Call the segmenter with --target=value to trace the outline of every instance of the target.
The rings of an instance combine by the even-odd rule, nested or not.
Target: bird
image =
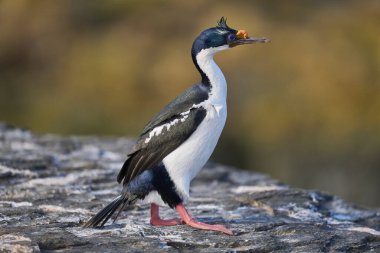
[[[245,30],[238,30],[228,27],[226,18],[221,17],[216,26],[203,30],[193,43],[191,50],[192,60],[201,77],[201,81],[191,86],[162,109],[148,122],[129,153],[117,177],[117,182],[122,184],[122,190],[118,196],[82,226],[86,228],[93,228],[102,227],[117,212],[114,223],[126,205],[132,205],[138,202],[150,204],[150,224],[154,226],[172,226],[185,224],[196,229],[216,231],[229,235],[233,235],[232,231],[223,225],[203,223],[192,217],[187,210],[185,206],[189,199],[190,182],[197,175],[213,153],[225,124],[227,116],[227,82],[221,70],[214,60],[214,55],[218,53],[241,45],[270,42],[270,39],[262,37],[249,37]],[[176,211],[181,219],[160,219],[159,212],[159,206],[168,206]]]

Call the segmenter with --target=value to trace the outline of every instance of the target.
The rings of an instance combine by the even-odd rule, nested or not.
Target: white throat
[[[206,75],[209,79],[211,86],[211,92],[210,99],[215,101],[220,102],[224,101],[225,102],[227,94],[227,85],[226,80],[221,70],[215,62],[213,58],[216,53],[230,48],[228,45],[222,46],[213,48],[203,49],[197,54],[196,59],[199,67]]]

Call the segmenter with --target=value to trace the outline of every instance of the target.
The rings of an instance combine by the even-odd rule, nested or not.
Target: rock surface
[[[296,189],[280,183],[263,174],[247,172],[220,165],[208,164],[193,183],[189,211],[204,222],[225,224],[234,231],[235,236],[228,236],[215,232],[195,230],[184,225],[172,227],[152,227],[149,223],[149,206],[138,206],[128,207],[114,225],[110,221],[104,229],[84,229],[79,226],[118,194],[120,187],[116,182],[115,178],[128,150],[134,142],[124,138],[64,137],[52,135],[34,135],[28,131],[12,128],[4,124],[0,124],[0,252],[194,252],[380,252],[380,214],[378,210],[368,210],[351,205],[336,197],[316,191]],[[162,216],[167,219],[176,215],[170,208],[161,208]]]

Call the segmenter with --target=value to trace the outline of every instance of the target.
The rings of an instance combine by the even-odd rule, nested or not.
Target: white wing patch
[[[202,105],[200,104],[196,105],[193,105],[188,111],[182,112],[180,115],[183,117],[175,119],[172,121],[168,123],[162,125],[155,128],[149,133],[149,137],[147,139],[146,137],[145,143],[149,143],[152,137],[160,135],[165,128],[166,128],[167,131],[169,131],[171,127],[175,125],[179,122],[184,122],[188,117],[191,110],[191,109],[200,107]]]
[[[165,127],[168,132],[170,129],[170,128],[179,122],[184,122],[188,117],[191,110],[197,108],[203,107],[206,108],[207,104],[210,104],[206,102],[208,101],[204,101],[198,104],[194,104],[186,111],[181,113],[182,118],[179,118],[172,121],[168,123],[162,125],[155,128],[149,133],[149,137],[145,140],[145,143],[149,143],[152,137],[160,135],[164,129]],[[218,117],[220,109],[224,106],[216,106],[215,110],[217,111]]]
[[[149,133],[149,137],[147,139],[146,137],[145,143],[149,143],[152,137],[160,135],[164,129],[165,127],[168,132],[170,129],[170,128],[179,122],[183,122],[188,118],[190,110],[183,113],[181,113],[182,118],[176,119],[168,123],[162,125],[155,128]]]

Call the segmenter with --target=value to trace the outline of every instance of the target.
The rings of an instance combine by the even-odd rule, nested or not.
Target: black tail
[[[119,211],[117,215],[114,220],[115,221],[122,210],[128,202],[128,198],[125,198],[125,196],[121,195],[116,198],[109,204],[98,212],[98,213],[82,226],[82,227],[86,228],[91,227],[98,227],[99,224],[101,225],[99,227],[103,227],[106,222],[110,219],[117,209],[119,209]]]

